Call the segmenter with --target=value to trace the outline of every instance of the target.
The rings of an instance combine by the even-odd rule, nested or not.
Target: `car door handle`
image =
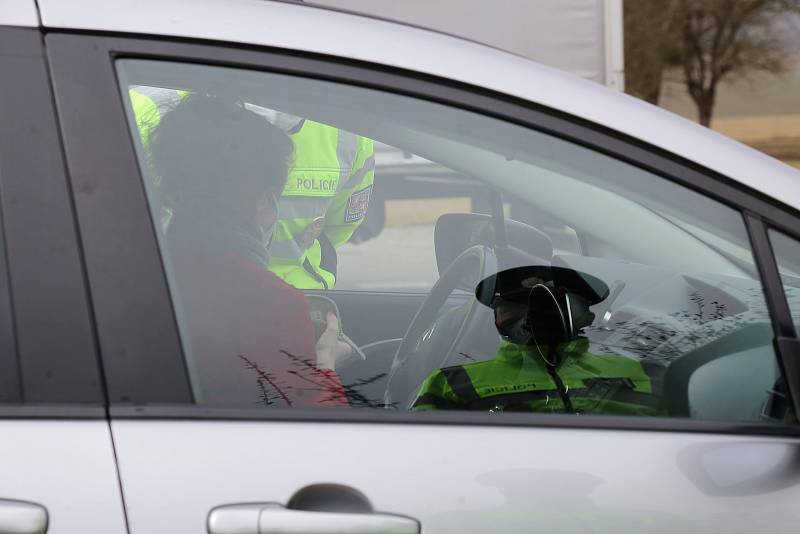
[[[215,508],[209,513],[207,526],[209,534],[384,534],[420,534],[420,524],[414,519],[390,514],[368,513],[344,513],[296,510],[288,509],[279,504],[269,503],[228,505]]]
[[[0,534],[46,534],[48,527],[48,514],[46,508],[38,504],[29,502],[5,499],[0,499]]]

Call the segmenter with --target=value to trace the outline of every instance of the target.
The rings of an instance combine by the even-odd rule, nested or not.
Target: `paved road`
[[[338,250],[338,273],[336,289],[346,289],[376,291],[427,292],[438,278],[433,241],[434,224],[409,226],[386,226],[379,236],[358,244],[346,244]]]

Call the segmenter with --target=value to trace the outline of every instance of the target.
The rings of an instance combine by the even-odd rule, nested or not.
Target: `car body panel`
[[[0,0],[0,26],[34,27],[39,26],[39,18],[35,0]]]
[[[72,206],[52,90],[49,81],[42,35],[37,29],[0,25],[0,123],[0,175],[2,179],[1,242],[0,333],[4,374],[2,398],[0,410],[0,499],[34,503],[48,510],[50,533],[98,532],[124,534],[127,530],[105,401]],[[0,510],[0,532],[33,532],[14,520],[13,507]],[[10,14],[20,15],[26,2],[17,2],[10,11],[3,11],[10,3],[0,1],[0,24],[11,23]],[[35,19],[18,17],[17,22],[39,24]],[[10,394],[15,380],[18,387],[17,395]]]
[[[701,434],[567,429],[412,425],[381,425],[239,421],[142,421],[118,420],[112,423],[132,533],[194,533],[202,531],[208,512],[217,505],[252,502],[287,502],[294,492],[307,485],[328,482],[348,485],[366,494],[377,511],[412,516],[421,522],[424,532],[502,533],[546,531],[557,527],[558,532],[665,532],[688,531],[748,532],[795,532],[800,512],[795,505],[800,496],[799,440]]]
[[[630,96],[511,54],[456,37],[392,22],[307,6],[260,0],[194,1],[190,10],[182,0],[119,0],[111,10],[104,0],[78,0],[67,3],[57,0],[39,0],[43,25],[48,28],[106,31],[204,39],[304,51],[375,63],[449,79],[503,93],[580,118],[633,137],[711,169],[800,210],[800,172],[743,144]],[[487,75],[487,69],[475,65],[491,65],[491,76]]]
[[[27,420],[7,419],[0,421],[0,474],[0,497],[37,503],[45,507],[49,516],[49,534],[73,534],[81,532],[94,532],[108,534],[127,534],[127,528],[109,426],[105,419],[89,420],[64,419],[60,420],[38,418]]]

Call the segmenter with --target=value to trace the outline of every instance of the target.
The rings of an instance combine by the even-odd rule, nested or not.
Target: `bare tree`
[[[626,92],[655,105],[659,103],[664,75],[674,42],[677,38],[675,12],[678,7],[678,0],[626,0],[624,7],[624,41]]]
[[[757,71],[779,74],[786,69],[787,46],[784,38],[773,29],[779,17],[790,11],[800,11],[800,0],[682,0],[683,21],[681,25],[682,37],[676,50],[675,62],[682,72],[687,91],[697,107],[699,123],[709,126],[716,101],[718,84],[723,80],[745,75]]]
[[[657,104],[662,78],[666,72],[673,70],[677,73],[698,110],[698,121],[705,126],[710,125],[720,82],[760,72],[778,74],[785,71],[790,50],[786,38],[775,28],[781,17],[791,13],[800,13],[800,0],[626,0],[626,32],[630,31],[630,40],[626,35],[626,52],[631,54],[632,63],[626,65],[626,78],[634,81],[630,92]]]

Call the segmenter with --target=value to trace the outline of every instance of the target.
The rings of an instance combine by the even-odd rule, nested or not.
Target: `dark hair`
[[[161,181],[161,190],[167,205],[178,205],[185,201],[209,205],[221,206],[243,198],[259,198],[268,191],[279,196],[286,182],[289,162],[295,147],[286,133],[269,123],[265,118],[245,109],[240,105],[201,95],[185,96],[173,109],[163,113],[159,124],[152,132],[149,145],[152,159]]]

